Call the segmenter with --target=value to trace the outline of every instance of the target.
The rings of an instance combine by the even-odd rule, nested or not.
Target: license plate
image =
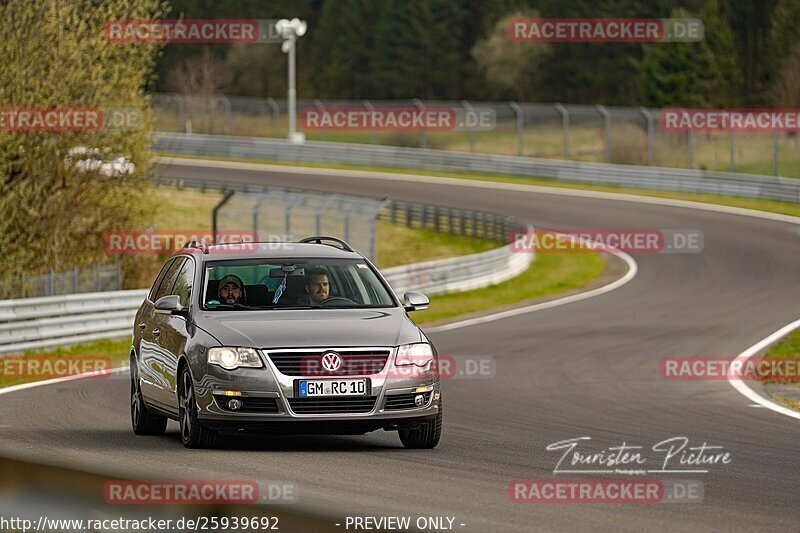
[[[326,379],[328,380],[303,380],[299,381],[298,392],[300,397],[337,396],[367,396],[367,379],[356,379],[334,380]]]

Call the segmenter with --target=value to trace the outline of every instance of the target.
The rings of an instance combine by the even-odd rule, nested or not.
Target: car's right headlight
[[[261,368],[263,364],[256,350],[252,348],[232,347],[213,347],[208,350],[208,363],[217,365],[227,370],[233,370],[240,367],[248,367]]]
[[[433,350],[430,344],[426,343],[414,343],[414,344],[399,345],[394,363],[398,366],[414,365],[421,368],[427,368],[434,360]]]

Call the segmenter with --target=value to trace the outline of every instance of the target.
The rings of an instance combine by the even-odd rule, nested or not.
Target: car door
[[[165,348],[161,336],[165,333],[167,320],[171,316],[153,312],[152,319],[146,330],[152,338],[152,342],[148,346],[147,352],[143,350],[141,373],[144,393],[146,383],[148,389],[147,396],[163,408],[176,408],[170,400],[171,394],[171,381],[168,374],[170,366],[171,353]],[[186,257],[178,257],[173,262],[165,274],[154,297],[154,303],[164,296],[169,295],[182,266],[186,262]]]
[[[188,316],[178,315],[159,315],[159,321],[161,332],[158,341],[164,355],[162,362],[163,377],[171,393],[165,400],[177,406],[176,388],[178,379],[177,372],[178,357],[184,353],[188,337]],[[177,275],[170,294],[179,296],[182,307],[188,310],[190,306],[195,270],[195,260],[189,256],[184,262]]]
[[[137,348],[139,367],[138,371],[141,381],[142,394],[146,399],[150,400],[153,393],[153,386],[154,380],[152,368],[156,346],[153,334],[154,325],[154,303],[163,279],[176,259],[171,258],[164,264],[150,290],[135,320],[134,344]]]

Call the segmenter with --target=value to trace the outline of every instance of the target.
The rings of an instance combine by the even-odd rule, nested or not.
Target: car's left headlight
[[[208,363],[217,365],[227,370],[233,370],[240,367],[251,367],[258,368],[263,366],[262,362],[256,350],[252,348],[232,347],[213,347],[208,350]]]
[[[431,345],[427,343],[416,343],[398,346],[395,362],[396,366],[401,366],[414,365],[421,368],[426,368],[433,362],[434,358],[433,350]]]

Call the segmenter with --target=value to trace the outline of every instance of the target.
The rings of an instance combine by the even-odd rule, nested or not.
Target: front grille
[[[268,356],[278,370],[283,374],[289,376],[337,376],[360,375],[371,375],[380,373],[385,366],[390,354],[390,350],[316,350],[314,351],[268,352]],[[323,354],[329,351],[335,351],[343,360],[341,368],[335,372],[329,372],[323,369],[321,362]]]
[[[363,397],[345,398],[341,397],[323,398],[292,398],[288,399],[289,404],[293,412],[299,414],[351,413],[366,413],[371,411],[375,404],[377,397],[373,396],[367,397]]]
[[[414,399],[420,393],[414,393],[386,396],[385,404],[385,410],[399,410],[419,408],[427,406],[432,392],[428,392],[424,393],[421,393],[424,398],[424,404],[420,407],[415,404]]]
[[[234,397],[219,397],[215,396],[215,400],[220,408],[226,411],[232,412],[249,413],[279,413],[277,399],[273,398],[257,397],[235,397],[243,402],[243,407],[235,411],[227,407],[227,402]]]

